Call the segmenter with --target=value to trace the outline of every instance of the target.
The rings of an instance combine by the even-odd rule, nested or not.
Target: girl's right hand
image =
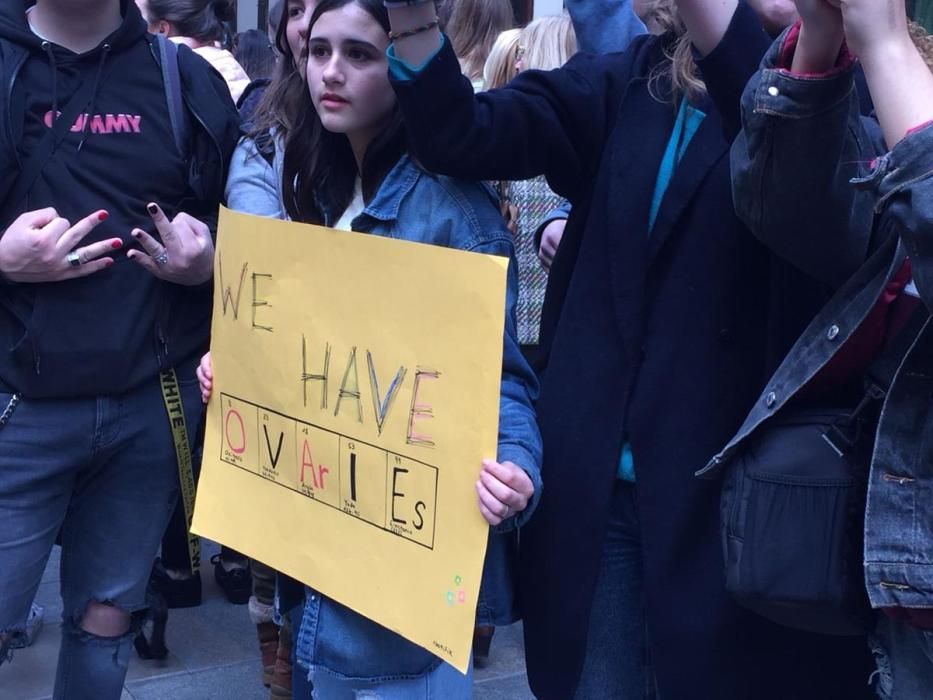
[[[793,70],[798,73],[826,73],[835,66],[844,37],[843,19],[837,0],[794,0],[802,22],[802,26],[793,63]]]
[[[832,0],[841,7],[846,39],[849,49],[860,59],[879,122],[888,148],[892,148],[914,129],[933,121],[933,75],[911,38],[904,0]]]
[[[850,50],[865,63],[875,59],[880,62],[889,61],[891,52],[898,53],[913,46],[909,33],[905,0],[830,0],[841,9],[845,27],[846,39]]]
[[[555,219],[548,223],[545,227],[542,232],[538,254],[539,260],[542,266],[545,270],[549,271],[565,230],[567,219]]]
[[[500,463],[490,458],[482,461],[482,470],[476,485],[479,509],[489,525],[497,526],[507,519],[525,510],[534,494],[534,484],[524,469],[509,461]]]
[[[208,352],[202,357],[196,372],[199,382],[203,403],[207,404],[210,399],[212,391],[213,374],[212,371],[211,352]]]
[[[411,66],[421,66],[436,52],[440,42],[440,33],[437,27],[426,31],[419,31],[412,35],[393,41],[394,50],[397,57]],[[420,0],[407,4],[394,5],[388,8],[388,14],[392,31],[403,33],[416,28],[425,26],[432,22],[436,25],[437,14],[434,1]]]

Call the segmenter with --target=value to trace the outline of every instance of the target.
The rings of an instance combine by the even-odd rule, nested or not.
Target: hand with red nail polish
[[[143,250],[132,250],[126,255],[155,276],[166,281],[189,286],[203,284],[212,278],[214,247],[209,228],[205,224],[185,213],[180,213],[172,220],[168,219],[157,204],[151,202],[147,208],[155,226],[159,239],[138,228],[130,233],[139,243]]]
[[[77,245],[102,222],[107,219],[107,211],[98,211],[73,224],[59,216],[54,207],[22,213],[0,236],[0,275],[13,282],[24,283],[52,282],[87,276],[103,270],[113,264],[113,258],[102,256],[122,246],[121,240],[112,238],[82,246]]]

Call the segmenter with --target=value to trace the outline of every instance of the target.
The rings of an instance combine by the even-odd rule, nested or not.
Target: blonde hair
[[[912,40],[930,70],[933,71],[933,37],[923,26],[916,22],[910,20],[909,25],[909,31]]]
[[[518,72],[517,65],[519,50],[520,29],[510,29],[499,34],[494,43],[485,64],[483,72],[484,88],[488,90],[502,87],[510,81]]]
[[[705,95],[707,91],[693,57],[692,43],[677,9],[674,0],[646,0],[645,24],[656,34],[672,34],[674,38],[665,46],[665,55],[669,61],[655,67],[649,78],[649,88],[653,97],[661,102],[675,101],[680,94],[689,99]],[[671,94],[663,94],[661,83],[666,79],[670,81]]]
[[[542,17],[533,21],[521,30],[520,43],[520,52],[521,70],[552,70],[560,67],[570,59],[577,51],[576,37],[569,14],[563,14]]]
[[[461,64],[461,70],[472,82],[482,78],[484,65],[495,41],[499,34],[515,25],[514,16],[510,0],[445,0],[438,10],[440,24]]]

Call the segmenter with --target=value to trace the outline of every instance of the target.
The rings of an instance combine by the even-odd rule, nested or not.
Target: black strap
[[[193,472],[193,461],[189,443],[188,434],[177,376],[173,368],[160,373],[160,385],[172,433],[181,492],[181,499],[185,516],[190,569],[195,575],[199,571],[201,558],[200,537],[191,531],[195,498],[195,484]]]
[[[158,33],[156,40],[158,45],[163,81],[170,122],[176,146],[180,155],[185,158],[187,152],[187,120],[182,95],[180,73],[178,63],[178,47],[163,35]]]
[[[898,331],[893,340],[870,366],[866,374],[870,384],[885,394],[892,384],[899,368],[912,345],[930,317],[930,313],[922,301],[917,300],[917,305],[906,324]]]
[[[865,430],[866,420],[872,425],[878,419],[877,409],[885,398],[907,353],[921,331],[930,318],[930,313],[921,301],[912,312],[906,324],[898,330],[892,342],[888,344],[865,372],[865,392],[856,407],[845,417],[827,428],[823,435],[824,440],[841,456],[851,460],[856,454],[854,465],[862,462],[857,456],[861,451],[858,446],[866,434]]]
[[[53,127],[43,137],[22,167],[13,187],[4,201],[0,218],[0,225],[8,226],[16,214],[23,211],[23,201],[32,188],[46,164],[75,123],[78,117],[87,107],[93,97],[94,81],[89,79],[83,82],[81,86],[68,102],[54,123]]]

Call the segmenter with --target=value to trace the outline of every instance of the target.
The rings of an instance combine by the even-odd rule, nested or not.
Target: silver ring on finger
[[[168,259],[167,251],[163,248],[161,252],[157,255],[152,257],[154,261],[157,265],[163,266],[168,263],[169,257]]]
[[[82,261],[78,253],[74,251],[67,254],[66,259],[70,266],[74,268],[80,267]]]
[[[511,512],[511,508],[510,506],[506,506],[502,517],[504,518],[508,518],[510,516]]]

